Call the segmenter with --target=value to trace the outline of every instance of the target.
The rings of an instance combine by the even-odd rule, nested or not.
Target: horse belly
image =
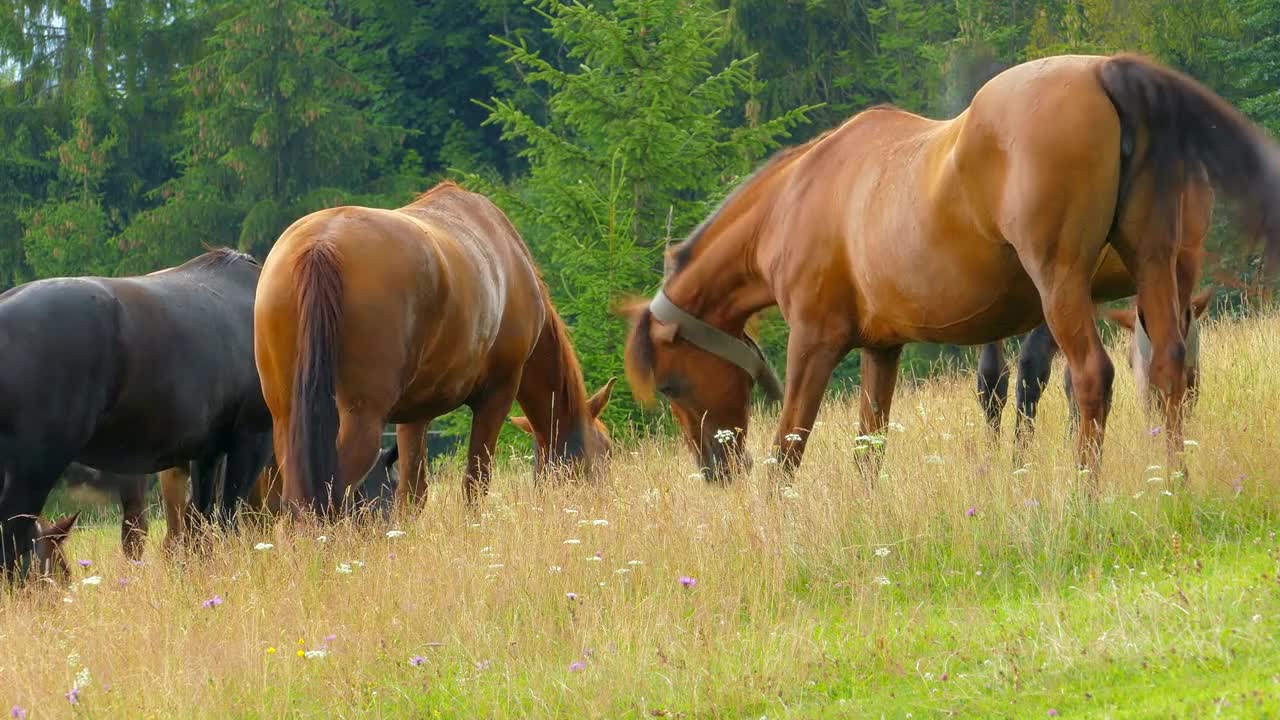
[[[979,244],[941,248],[935,247],[925,253],[895,253],[892,261],[869,264],[874,273],[864,273],[863,287],[869,288],[869,303],[874,310],[870,319],[869,339],[883,343],[928,342],[969,345],[989,342],[1030,330],[1044,320],[1040,300],[1034,284],[1007,245]]]

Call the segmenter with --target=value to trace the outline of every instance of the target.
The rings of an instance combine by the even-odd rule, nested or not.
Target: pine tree
[[[309,211],[359,199],[361,193],[375,193],[371,203],[406,199],[419,182],[405,179],[396,149],[404,133],[378,123],[364,109],[372,92],[370,85],[335,61],[341,45],[350,41],[349,31],[334,22],[319,0],[234,0],[219,7],[220,20],[208,41],[209,53],[186,72],[181,92],[188,100],[183,122],[184,146],[179,157],[183,174],[160,189],[165,204],[133,225],[124,236],[136,262],[151,264],[181,260],[199,252],[202,244],[234,246],[263,255],[287,225]]]
[[[664,240],[670,233],[687,231],[796,124],[802,122],[809,107],[797,108],[768,121],[732,126],[727,121],[757,87],[753,75],[753,58],[734,59],[718,69],[713,66],[726,37],[723,15],[697,0],[617,0],[609,11],[578,3],[543,2],[538,5],[549,23],[547,33],[564,47],[565,68],[520,44],[504,41],[529,84],[546,89],[546,108],[524,108],[502,98],[488,103],[489,121],[500,125],[506,141],[521,143],[531,170],[527,179],[515,187],[492,186],[488,188],[513,217],[543,265],[562,315],[568,318],[591,385],[622,372],[619,340],[626,330],[608,311],[620,293],[655,290]],[[617,419],[629,411],[617,392],[610,408]],[[536,112],[545,112],[546,121],[535,119]]]

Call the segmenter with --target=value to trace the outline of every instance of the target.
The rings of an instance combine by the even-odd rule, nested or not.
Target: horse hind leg
[[[383,414],[344,412],[340,414],[339,431],[337,441],[338,467],[337,487],[333,489],[332,496],[339,500],[345,512],[353,508],[360,492],[362,482],[373,467],[380,451],[380,440],[384,425]]]
[[[983,346],[980,354],[977,375],[977,393],[991,432],[996,437],[1000,435],[1002,413],[1008,398],[1009,370],[1004,357],[1002,342],[993,342]]]

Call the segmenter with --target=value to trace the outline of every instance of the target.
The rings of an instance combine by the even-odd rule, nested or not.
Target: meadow
[[[79,531],[69,544],[74,577],[67,588],[39,587],[0,598],[0,710],[28,718],[490,717],[573,718],[1275,717],[1280,711],[1280,521],[1276,410],[1280,407],[1280,317],[1210,324],[1204,335],[1203,393],[1187,428],[1188,478],[1173,477],[1166,467],[1162,430],[1135,405],[1131,375],[1119,366],[1098,501],[1087,501],[1071,460],[1059,362],[1024,466],[1014,464],[1010,432],[991,445],[968,373],[899,385],[883,477],[869,490],[859,478],[856,403],[828,401],[800,472],[788,488],[774,489],[766,463],[757,462],[750,477],[725,490],[702,483],[685,448],[669,437],[619,449],[609,479],[600,486],[533,486],[529,461],[507,453],[481,515],[463,512],[458,467],[442,467],[427,505],[412,519],[282,532],[270,526],[208,541],[205,551],[165,560],[162,523],[154,523],[141,564],[125,561],[112,520]],[[768,447],[773,419],[760,413],[751,426],[750,445],[758,460]]]

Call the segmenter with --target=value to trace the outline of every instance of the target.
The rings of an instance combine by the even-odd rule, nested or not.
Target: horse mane
[[[215,269],[228,266],[238,262],[247,262],[253,265],[259,265],[258,261],[252,256],[248,254],[229,247],[215,247],[205,246],[207,252],[189,261],[188,266],[193,268],[206,269]]]
[[[424,201],[437,192],[441,192],[452,189],[459,190],[466,190],[453,179],[445,179],[440,181],[433,186],[417,195],[406,207],[416,205]]]
[[[676,274],[686,266],[707,230],[717,221],[727,208],[751,187],[789,160],[810,149],[836,130],[832,128],[827,130],[803,143],[784,148],[776,152],[735,187],[718,205],[715,210],[694,229],[687,238],[673,249],[671,257],[672,267],[671,273]]]
[[[557,397],[564,398],[565,407],[575,409],[586,407],[588,400],[584,374],[568,332],[568,327],[559,314],[554,305],[548,288],[539,269],[534,265],[543,303],[546,309],[546,324],[550,333],[543,339],[553,345],[553,349],[560,361],[561,372],[559,380],[560,386],[557,391]]]

